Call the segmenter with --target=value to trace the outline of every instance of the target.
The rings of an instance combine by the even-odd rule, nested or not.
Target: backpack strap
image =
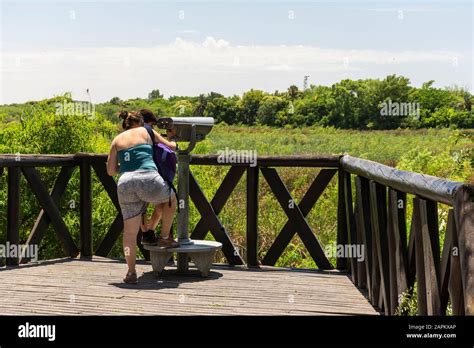
[[[146,124],[145,123],[144,127],[147,131],[152,141],[153,145],[155,145],[157,143],[155,137],[152,127]]]
[[[173,183],[171,182],[166,178],[165,177],[161,171],[160,167],[157,163],[157,168],[160,175],[163,179],[168,185],[170,189],[171,192],[172,190],[175,194],[177,200],[178,197],[177,191]],[[157,143],[156,141],[154,132],[152,127],[146,124],[144,126],[148,133],[153,143],[153,152],[155,152],[155,146]],[[178,214],[180,211],[179,202],[177,202],[177,208]],[[169,206],[171,206],[171,197],[170,195],[169,202]],[[162,158],[163,160],[166,158]]]

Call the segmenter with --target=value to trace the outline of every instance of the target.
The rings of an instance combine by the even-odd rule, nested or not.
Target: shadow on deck
[[[125,262],[96,256],[93,259],[61,259],[7,268],[0,271],[0,315],[375,315],[379,313],[370,305],[363,293],[354,285],[346,274],[336,271],[293,270],[284,268],[264,267],[260,269],[214,265],[208,278],[202,278],[196,273],[176,276],[174,267],[168,267],[162,278],[155,278],[150,265],[143,262],[136,265],[140,283],[134,285],[124,284],[121,280],[126,270]]]

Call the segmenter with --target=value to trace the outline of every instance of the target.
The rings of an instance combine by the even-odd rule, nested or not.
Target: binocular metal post
[[[178,201],[177,203],[180,208],[177,219],[177,233],[179,245],[188,245],[193,243],[188,235],[189,213],[189,173],[190,153],[195,146],[196,142],[196,133],[195,126],[192,124],[191,133],[191,140],[187,149],[178,151]],[[189,269],[188,260],[188,255],[184,253],[179,253],[177,259],[177,266],[178,272],[185,272]]]
[[[177,233],[179,245],[188,245],[193,243],[191,239],[189,239],[188,233],[189,211],[189,168],[190,154],[181,150],[178,154],[178,201],[177,203],[180,208],[177,218]],[[178,272],[184,272],[188,270],[188,254],[180,253],[177,258]]]

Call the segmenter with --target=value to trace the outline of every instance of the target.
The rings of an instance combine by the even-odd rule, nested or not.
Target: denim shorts
[[[121,175],[118,181],[117,188],[119,202],[124,220],[126,220],[140,215],[146,211],[147,203],[155,205],[168,202],[170,198],[170,195],[174,193],[156,170],[148,170],[144,171],[138,171],[126,172]]]

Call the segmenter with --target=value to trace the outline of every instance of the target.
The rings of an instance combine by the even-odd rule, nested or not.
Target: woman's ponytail
[[[136,125],[141,126],[144,124],[143,117],[139,112],[129,112],[124,110],[119,113],[119,118],[123,119],[122,124],[122,129],[127,130],[131,128]]]

